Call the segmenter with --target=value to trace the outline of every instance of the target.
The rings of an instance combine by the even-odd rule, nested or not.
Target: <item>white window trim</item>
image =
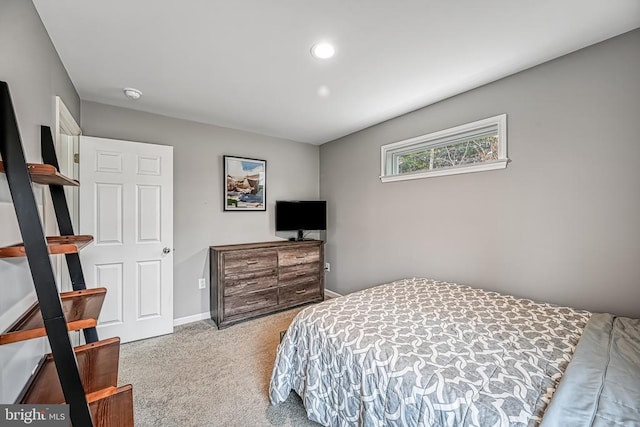
[[[468,173],[506,168],[509,161],[507,154],[507,114],[502,114],[451,128],[392,143],[381,146],[381,173],[380,178],[383,183],[449,175]],[[427,143],[424,147],[428,147],[429,141],[435,141],[462,133],[489,126],[492,125],[497,125],[498,131],[498,160],[480,163],[443,168],[429,171],[392,175],[386,175],[387,165],[387,152],[404,146],[408,147],[420,143]]]

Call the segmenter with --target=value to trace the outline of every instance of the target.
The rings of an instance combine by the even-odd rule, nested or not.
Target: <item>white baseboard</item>
[[[342,296],[342,295],[336,292],[329,290],[325,288],[324,293],[326,298],[336,298]]]
[[[173,323],[174,327],[202,320],[205,320],[210,318],[210,312],[204,312],[197,314],[183,317],[174,319]]]
[[[173,323],[174,327],[202,320],[206,320],[210,318],[210,312],[203,312],[203,313],[192,315],[174,319]],[[341,294],[332,291],[325,288],[324,294],[325,292],[325,297],[330,298],[334,298],[342,296]]]

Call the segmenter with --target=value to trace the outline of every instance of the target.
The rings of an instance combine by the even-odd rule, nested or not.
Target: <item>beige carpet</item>
[[[288,311],[238,324],[219,331],[211,321],[201,321],[178,327],[173,334],[126,344],[121,346],[119,384],[133,383],[135,418],[135,425],[139,427],[154,426],[170,427],[209,426],[313,426],[319,425],[308,420],[300,398],[293,392],[287,401],[276,406],[270,405],[268,397],[269,382],[279,338],[279,332],[286,329],[299,309]]]

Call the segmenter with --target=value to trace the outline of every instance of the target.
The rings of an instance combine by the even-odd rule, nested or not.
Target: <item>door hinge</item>
[[[79,157],[79,153],[75,153],[73,157],[73,159],[74,163],[78,163],[78,165],[80,160]]]

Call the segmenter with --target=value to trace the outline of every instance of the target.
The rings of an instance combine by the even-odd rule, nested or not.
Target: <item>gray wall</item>
[[[321,197],[327,199],[330,210],[327,255],[333,269],[326,277],[327,288],[344,294],[401,277],[420,276],[468,284],[550,302],[640,317],[640,29],[626,34],[321,146],[320,153],[320,175]],[[378,178],[380,171],[380,145],[496,115],[508,113],[508,152],[512,163],[504,170],[382,184]]]
[[[24,0],[1,0],[0,5],[0,80],[8,83],[12,97],[27,159],[30,163],[40,161],[40,125],[44,124],[53,127],[55,122],[55,95],[61,96],[75,118],[79,120],[80,100],[66,72],[32,3]],[[26,342],[0,346],[0,403],[12,403],[45,349],[45,338]],[[0,302],[0,330],[4,330],[24,309],[26,305],[35,300],[33,285],[25,259],[0,260],[0,284],[2,288]],[[6,179],[2,173],[0,182],[0,245],[7,245],[21,241]],[[36,187],[36,196],[41,204],[42,187]]]
[[[174,282],[174,319],[194,315],[209,311],[209,299],[208,247],[212,245],[276,240],[274,209],[275,199],[318,199],[319,147],[311,145],[235,130],[83,101],[81,126],[85,135],[168,145],[174,146]],[[223,212],[222,198],[222,158],[224,154],[263,159],[267,161],[267,212]],[[199,277],[207,278],[207,289],[199,290],[196,282]]]

